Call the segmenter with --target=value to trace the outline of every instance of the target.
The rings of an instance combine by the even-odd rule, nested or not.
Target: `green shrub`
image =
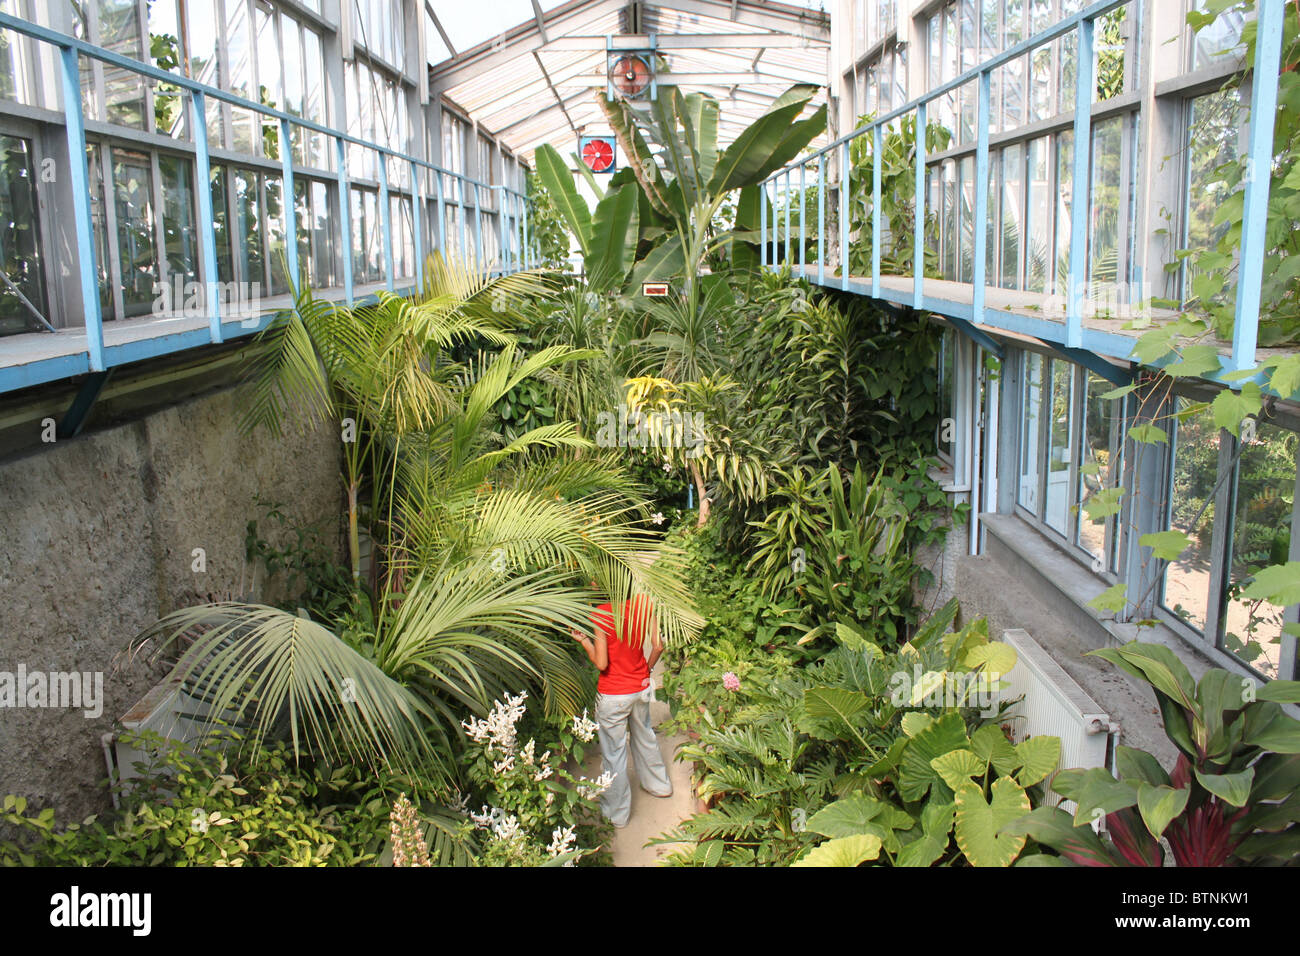
[[[31,812],[25,797],[5,796],[0,819],[17,830],[17,838],[0,842],[0,863],[5,865],[76,866],[351,866],[375,863],[387,836],[390,805],[384,782],[359,767],[331,767],[321,763],[297,762],[283,746],[188,753],[182,745],[153,736],[137,745],[152,750],[155,758],[122,790],[120,811],[89,817],[81,823],[59,828],[52,808]]]

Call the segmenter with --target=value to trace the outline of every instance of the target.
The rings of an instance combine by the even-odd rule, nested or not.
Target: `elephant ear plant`
[[[1283,711],[1282,704],[1300,702],[1300,681],[1273,681],[1262,685],[1224,670],[1211,670],[1197,683],[1168,647],[1133,642],[1122,647],[1092,651],[1154,688],[1168,737],[1180,753],[1173,770],[1167,773],[1150,753],[1122,746],[1117,753],[1118,778],[1103,768],[1063,770],[1052,779],[1051,788],[1079,804],[1073,818],[1060,807],[1040,807],[1001,832],[1026,835],[1060,855],[1038,854],[1022,859],[1023,865],[1163,866],[1166,843],[1178,866],[1274,865],[1295,864],[1300,858],[1300,722]],[[1086,825],[1105,817],[1107,836],[1101,837]]]

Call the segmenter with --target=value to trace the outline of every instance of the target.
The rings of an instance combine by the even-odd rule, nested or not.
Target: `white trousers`
[[[629,743],[641,787],[655,796],[669,796],[672,792],[672,786],[656,735],[650,721],[650,696],[643,692],[623,695],[597,694],[595,713],[598,724],[603,770],[613,776],[613,781],[601,797],[602,812],[617,828],[627,825],[631,810],[631,790],[627,764]]]

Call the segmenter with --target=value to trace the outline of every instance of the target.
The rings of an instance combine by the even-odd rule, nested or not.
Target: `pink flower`
[[[733,692],[740,689],[740,681],[735,673],[728,671],[723,674],[722,679],[722,683],[725,689]]]

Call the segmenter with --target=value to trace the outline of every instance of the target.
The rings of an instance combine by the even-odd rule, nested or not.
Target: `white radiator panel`
[[[1023,698],[1006,711],[1013,738],[1017,743],[1032,736],[1051,735],[1061,739],[1061,756],[1059,767],[1087,769],[1106,766],[1110,721],[1108,716],[1047,652],[1022,629],[1004,631],[1002,640],[1014,648],[1017,654],[1017,665],[1003,679],[1002,701],[1012,701]],[[1077,806],[1047,787],[1044,796],[1048,805],[1058,804],[1072,814]]]

